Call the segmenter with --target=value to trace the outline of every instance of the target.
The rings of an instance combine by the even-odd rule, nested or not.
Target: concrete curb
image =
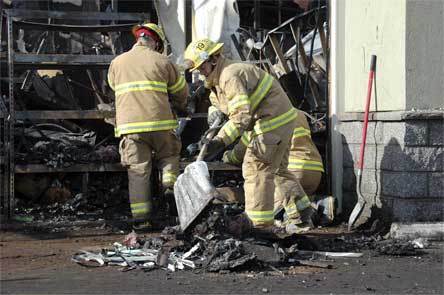
[[[444,241],[444,222],[436,222],[434,223],[394,223],[391,225],[390,234],[391,237],[397,239],[407,239],[424,238],[429,240]]]

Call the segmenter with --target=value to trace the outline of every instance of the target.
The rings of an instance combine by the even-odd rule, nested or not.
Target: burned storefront
[[[158,22],[162,17],[161,4],[148,0],[141,5],[125,1],[12,1],[2,11],[2,61],[1,65],[2,115],[2,177],[1,181],[2,217],[6,220],[32,221],[34,225],[48,220],[71,222],[82,220],[97,221],[101,224],[125,221],[129,216],[126,172],[119,163],[118,140],[114,135],[114,95],[106,80],[108,64],[115,56],[130,49],[134,42],[130,32],[133,25],[147,20]],[[329,196],[328,131],[328,106],[327,97],[328,65],[328,16],[324,1],[313,1],[308,7],[285,1],[241,1],[233,3],[240,16],[240,27],[229,36],[232,57],[255,64],[278,79],[290,98],[294,106],[305,112],[310,124],[311,134],[322,156],[326,170],[317,195]],[[203,90],[202,81],[187,77],[195,110],[192,119],[181,125],[182,150],[181,169],[193,161],[198,151],[198,143],[208,126],[206,120],[209,93]],[[221,154],[208,163],[213,184],[230,199],[238,201],[242,199],[242,175],[239,167],[222,163]],[[159,226],[174,223],[174,218],[169,218],[168,209],[159,190],[160,173],[153,173],[152,178],[156,217]],[[191,42],[191,24],[197,20],[191,18],[192,4],[186,1],[184,19],[186,23],[185,42]],[[174,53],[177,41],[172,33],[170,38],[166,29],[169,42],[168,53]]]
[[[0,0],[0,243],[1,293],[234,293],[443,293],[443,169],[444,157],[442,92],[444,34],[440,26],[444,16],[442,1],[252,0]]]

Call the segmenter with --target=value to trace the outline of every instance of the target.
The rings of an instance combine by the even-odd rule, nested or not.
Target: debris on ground
[[[389,240],[379,241],[376,245],[376,252],[382,255],[406,256],[415,256],[420,254],[423,252],[419,249],[424,249],[424,244],[416,240],[412,241],[408,241],[388,239]]]
[[[163,269],[170,272],[181,270],[191,270],[222,273],[234,271],[259,271],[269,270],[284,275],[290,272],[291,268],[299,266],[327,269],[332,269],[334,260],[339,259],[359,258],[363,256],[362,250],[374,250],[381,255],[421,255],[421,248],[428,244],[424,241],[409,241],[385,240],[380,237],[347,237],[343,236],[334,239],[316,240],[306,235],[293,235],[280,240],[265,240],[254,237],[237,237],[229,234],[226,226],[227,220],[243,211],[243,207],[236,204],[210,204],[185,232],[181,231],[179,226],[165,228],[159,237],[153,237],[145,238],[132,232],[125,237],[123,243],[115,243],[111,249],[104,249],[100,252],[81,251],[73,256],[73,261],[83,266],[94,266],[115,265],[124,267],[122,271],[137,269],[148,271],[155,269]]]
[[[123,246],[124,245],[130,248],[135,248],[139,247],[139,245],[137,241],[137,235],[133,230],[132,232],[128,234],[125,238],[123,242]]]
[[[357,237],[349,237],[343,236],[325,240],[318,241],[317,247],[326,250],[340,252],[345,252],[354,249],[357,251],[368,250],[375,251],[380,255],[407,256],[413,256],[422,254],[422,250],[428,246],[428,242],[424,239],[407,240],[393,239],[384,239],[380,236],[366,236],[362,235]]]

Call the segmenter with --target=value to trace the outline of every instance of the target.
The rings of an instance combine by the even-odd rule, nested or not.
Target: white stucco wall
[[[377,55],[376,91],[372,97],[372,111],[399,111],[417,109],[422,110],[444,107],[444,0],[338,0],[338,18],[345,18],[345,39],[339,36],[337,40],[338,50],[344,49],[344,89],[341,103],[345,112],[359,112],[364,110],[370,59],[372,54]],[[338,65],[343,62],[339,60]]]
[[[383,111],[404,110],[406,93],[405,52],[406,8],[406,0],[339,0],[346,2],[344,14],[345,22],[345,42],[343,46],[345,53],[344,110],[350,112],[363,111],[366,97],[368,76],[371,54],[377,55],[376,91],[377,95],[372,97],[372,110]]]
[[[406,30],[406,109],[430,109],[444,107],[444,0],[407,0]]]

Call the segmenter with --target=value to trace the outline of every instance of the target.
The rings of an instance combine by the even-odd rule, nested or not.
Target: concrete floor
[[[336,259],[333,263],[334,269],[325,269],[297,266],[289,270],[285,276],[271,270],[258,273],[243,272],[222,274],[216,273],[195,273],[191,271],[179,271],[171,274],[163,270],[155,270],[147,273],[137,270],[122,272],[116,267],[86,268],[73,263],[70,259],[73,253],[82,248],[98,248],[111,245],[114,241],[122,241],[123,235],[104,234],[100,231],[87,231],[65,234],[21,234],[2,231],[0,235],[0,264],[1,268],[0,289],[1,294],[60,294],[64,293],[85,294],[97,293],[136,294],[207,293],[261,293],[342,294],[346,293],[383,294],[444,294],[444,273],[443,260],[444,244],[432,244],[424,255],[416,257],[375,256],[372,252],[366,251],[363,257],[356,259]]]

